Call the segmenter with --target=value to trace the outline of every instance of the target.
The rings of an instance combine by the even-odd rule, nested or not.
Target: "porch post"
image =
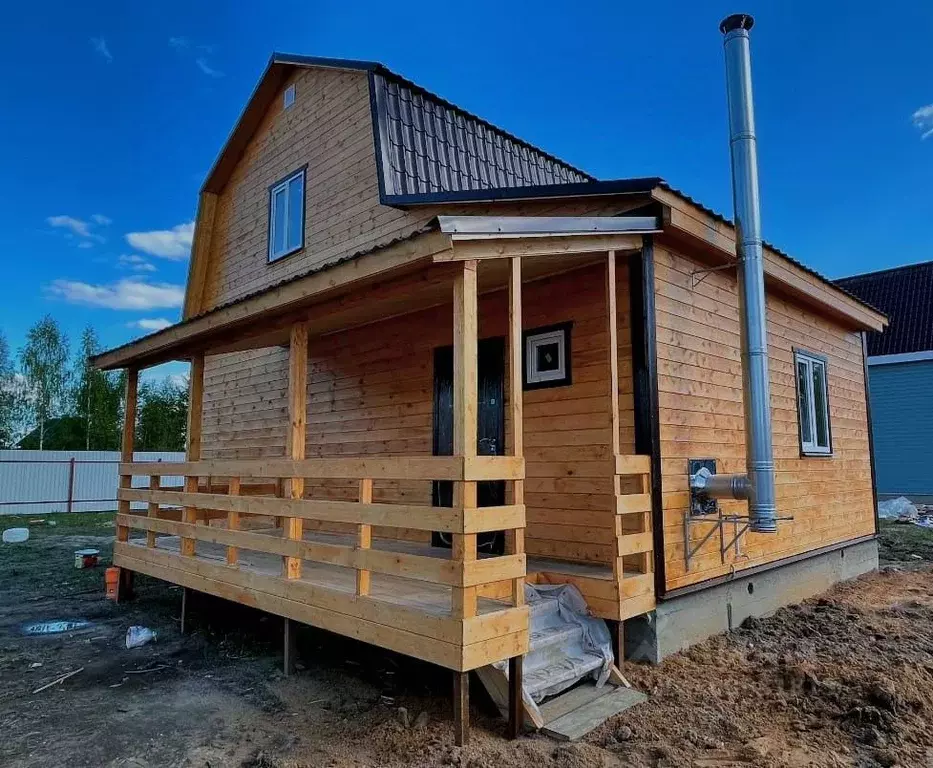
[[[521,257],[511,257],[510,262],[509,295],[509,404],[512,456],[523,457],[523,354]],[[509,736],[514,739],[520,735],[524,722],[522,674],[523,656],[516,656],[509,659]],[[506,535],[506,550],[508,554],[524,554],[524,528],[509,530]],[[516,607],[524,604],[524,578],[516,578],[512,585],[512,602]],[[512,484],[512,503],[517,506],[524,505],[524,480],[515,480]]]
[[[463,261],[463,270],[455,276],[453,296],[453,452],[455,456],[464,458],[477,456],[478,398],[477,349],[478,344],[477,265],[476,260]],[[463,746],[469,739],[469,672],[454,671],[454,728],[456,745]],[[451,615],[460,619],[476,616],[477,598],[476,587],[455,587],[451,588]],[[462,570],[464,564],[477,560],[476,534],[453,533],[451,557]],[[464,509],[477,508],[476,482],[459,480],[454,482],[454,507]]]
[[[453,436],[454,455],[465,458],[477,456],[478,398],[477,349],[478,343],[477,264],[475,260],[463,261],[463,271],[456,276],[454,285]],[[452,608],[454,615],[460,618],[468,618],[476,615],[476,587],[454,587],[452,595]],[[476,560],[476,534],[463,534],[453,533],[452,538],[452,557],[462,563]],[[454,507],[468,509],[477,507],[476,482],[460,480],[454,483]]]
[[[308,325],[304,321],[292,325],[290,337],[288,381],[288,407],[289,425],[286,443],[286,459],[305,460],[306,442],[307,378],[308,364]],[[302,566],[302,558],[284,556],[283,561],[284,576],[289,579],[301,578]],[[303,523],[301,518],[285,518],[285,526],[284,535],[291,540],[301,540],[303,536]],[[285,498],[300,499],[304,492],[304,478],[292,477],[286,481]]]
[[[121,447],[121,462],[126,463],[132,462],[134,457],[135,428],[138,394],[138,368],[127,368],[124,404],[124,420]],[[117,602],[130,597],[132,592],[132,572],[121,567],[117,589]],[[118,526],[115,539],[119,542],[127,542],[129,537],[129,526]],[[120,474],[119,486],[122,490],[132,487],[132,475]],[[123,514],[129,514],[131,510],[131,502],[120,500],[118,504],[118,513]]]
[[[621,494],[621,479],[616,470],[616,458],[621,452],[620,439],[619,393],[618,348],[616,251],[609,251],[607,255],[606,280],[607,312],[607,331],[609,366],[609,416],[611,434],[610,443],[610,457],[613,487],[613,512],[617,511],[616,501]],[[614,579],[621,598],[622,581],[624,576],[623,562],[619,548],[619,540],[622,534],[622,517],[615,514],[615,547],[612,560]],[[616,622],[613,642],[617,665],[622,663],[624,650],[623,621]]]
[[[203,390],[205,361],[203,352],[193,354],[190,368],[187,436],[187,462],[198,463],[201,457],[201,441],[203,402]],[[180,542],[180,554],[188,556],[196,555],[196,540],[192,538],[182,538]],[[199,509],[187,505],[183,510],[183,522],[193,524],[198,523]],[[197,493],[199,489],[199,477],[195,475],[185,477],[184,489],[186,493]]]

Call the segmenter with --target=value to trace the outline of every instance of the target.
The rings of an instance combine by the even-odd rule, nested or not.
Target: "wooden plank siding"
[[[658,372],[662,467],[666,584],[668,589],[686,586],[742,568],[757,565],[874,532],[864,381],[859,333],[817,314],[796,301],[769,293],[767,303],[774,452],[779,516],[794,516],[794,521],[779,521],[777,534],[747,534],[743,540],[744,558],[729,554],[722,565],[717,535],[693,558],[689,573],[684,564],[683,519],[688,503],[687,459],[715,457],[719,472],[745,472],[744,423],[738,301],[734,271],[709,273],[694,287],[690,272],[704,266],[664,246],[655,246],[655,262]],[[830,458],[800,457],[793,347],[826,355],[834,455]],[[721,502],[725,511],[747,515],[743,502]],[[697,540],[708,528],[694,526]]]
[[[616,546],[608,393],[609,379],[604,263],[523,285],[523,325],[525,329],[572,320],[572,385],[525,392],[523,406],[527,520],[525,551],[530,555],[612,564]],[[431,455],[433,435],[433,349],[452,343],[452,312],[449,304],[314,339],[309,346],[307,453],[308,458],[360,455]],[[287,427],[287,349],[208,357],[205,384],[204,425],[204,459],[283,457]],[[617,272],[620,444],[623,455],[634,451],[633,412],[627,269]],[[479,338],[508,335],[508,294],[504,290],[479,297]],[[376,481],[372,490],[375,502],[430,504],[430,482]],[[356,500],[360,488],[353,481],[306,481],[306,498]],[[425,542],[431,537],[426,531],[373,528],[373,537],[394,535]],[[511,450],[511,415],[506,406],[507,452]],[[357,529],[329,524],[326,530],[350,533]],[[319,530],[315,521],[305,521],[306,530]]]

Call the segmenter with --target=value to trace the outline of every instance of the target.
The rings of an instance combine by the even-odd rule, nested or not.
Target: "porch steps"
[[[523,699],[526,725],[559,740],[574,740],[586,734],[612,716],[646,699],[645,695],[632,689],[616,667],[611,667],[609,681],[599,688],[592,679],[574,683],[603,665],[602,657],[589,653],[574,657],[568,656],[564,649],[582,638],[583,630],[579,625],[548,626],[559,611],[557,598],[547,598],[529,603],[530,613],[529,650],[523,661]],[[502,714],[508,716],[508,672],[491,665],[475,670]],[[550,697],[540,704],[536,704],[533,697],[548,686],[568,685],[568,689]]]

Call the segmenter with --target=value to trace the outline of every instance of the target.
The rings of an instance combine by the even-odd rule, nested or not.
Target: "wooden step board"
[[[539,706],[523,691],[523,698],[526,727],[537,730],[560,740],[574,740],[586,734],[612,716],[647,699],[646,695],[632,689],[614,664],[610,671],[609,681],[598,689],[593,681],[585,681],[568,690],[549,699]],[[491,665],[474,670],[503,716],[508,718],[508,680],[505,673]]]
[[[598,689],[594,682],[585,682],[544,703],[539,708],[544,723],[541,730],[544,734],[560,740],[571,741],[578,739],[605,722],[609,718],[648,699],[646,695],[631,688],[607,684]]]

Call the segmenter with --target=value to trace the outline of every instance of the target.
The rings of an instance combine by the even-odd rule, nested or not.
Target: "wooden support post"
[[[116,602],[118,603],[130,599],[134,596],[134,572],[125,568],[119,568],[119,576],[118,580]]]
[[[126,370],[126,383],[124,403],[124,420],[121,447],[121,462],[133,462],[138,389],[138,369],[131,368]],[[116,533],[117,542],[128,542],[129,534],[129,528],[125,526],[118,526]],[[132,487],[132,475],[121,475],[119,481],[119,487],[124,490]],[[127,501],[119,500],[118,505],[118,513],[123,514],[129,514],[131,510],[131,504]]]
[[[469,742],[469,672],[453,671],[454,736],[455,746],[462,747]]]
[[[227,547],[226,556],[227,565],[234,567],[238,567],[238,547],[232,545]],[[238,530],[240,526],[240,513],[231,511],[227,513],[227,529],[233,531]],[[228,480],[228,495],[233,496],[238,496],[240,492],[240,477],[230,477]]]
[[[617,667],[620,669],[624,661],[624,625],[622,620],[607,623],[609,627],[612,638],[614,660]]]
[[[286,458],[301,460],[305,459],[307,394],[308,348],[308,324],[302,322],[292,325],[290,337],[288,380],[288,406],[289,426],[286,441]],[[283,560],[283,571],[286,578],[297,579],[301,577],[302,563],[301,558],[285,556]],[[303,522],[301,518],[286,518],[284,536],[290,539],[299,540],[303,539]],[[291,499],[302,499],[304,492],[304,479],[294,477],[287,480],[285,497]]]
[[[511,444],[512,456],[523,457],[523,351],[521,257],[514,257],[510,259],[509,300],[509,407],[511,431]],[[524,554],[524,528],[510,530],[506,532],[506,550],[508,554]],[[524,604],[524,577],[513,580],[512,591],[512,603],[517,606]],[[524,480],[517,480],[512,483],[513,493],[511,502],[515,505],[524,505]]]
[[[189,606],[189,588],[183,586],[181,604],[180,634],[185,635],[187,630],[187,614]]]
[[[203,353],[197,353],[192,356],[190,371],[187,440],[187,462],[199,462],[201,457],[201,443],[203,404],[203,394],[205,359]],[[196,552],[196,540],[189,538],[182,538],[180,542],[180,554],[187,556],[194,556]],[[191,523],[198,523],[199,510],[194,507],[183,507],[182,522]],[[183,489],[188,493],[197,493],[199,489],[199,476],[186,476]]]
[[[463,270],[456,276],[454,284],[453,355],[453,449],[455,457],[475,457],[477,452],[478,408],[478,384],[477,361],[478,337],[477,261],[463,261]],[[452,587],[452,614],[458,618],[469,618],[476,615],[477,591],[474,587]],[[452,538],[452,558],[462,564],[476,560],[476,534],[453,533]],[[466,509],[476,508],[477,501],[476,481],[455,481],[454,486],[454,506]]]
[[[297,660],[296,653],[296,624],[290,619],[286,617],[283,620],[283,671],[286,676],[292,675],[295,671],[295,665]]]
[[[606,268],[606,297],[608,357],[610,445],[612,469],[613,494],[616,499],[621,493],[621,480],[615,469],[616,456],[620,454],[619,376],[618,367],[617,280],[615,251],[609,251],[607,255]],[[613,571],[617,586],[620,590],[623,576],[622,561],[616,550],[612,557]],[[617,541],[622,532],[617,529]],[[617,517],[617,521],[621,526],[621,522]]]
[[[513,740],[520,736],[523,728],[525,714],[523,702],[523,683],[522,678],[523,656],[518,656],[509,658],[509,712],[508,735]]]
[[[150,502],[147,507],[147,516],[150,518],[158,518],[159,514],[159,503]],[[152,548],[156,546],[156,531],[147,531],[146,538],[147,547]],[[149,489],[156,491],[160,489],[160,476],[153,474],[150,478]]]
[[[372,542],[372,527],[368,524],[357,524],[357,548],[362,549],[370,549]],[[368,595],[370,591],[371,577],[370,571],[359,569],[356,573],[356,591],[359,596]],[[361,479],[359,487],[359,503],[371,504],[373,499],[373,479]]]

